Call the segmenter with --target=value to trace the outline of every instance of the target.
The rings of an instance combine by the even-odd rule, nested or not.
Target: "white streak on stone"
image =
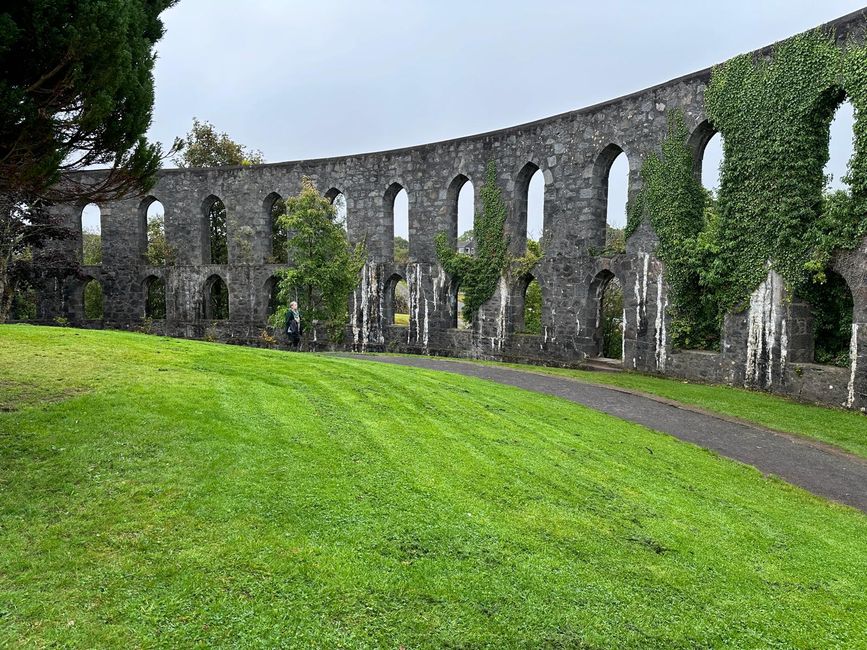
[[[621,326],[621,359],[625,360],[626,358],[625,354],[626,344],[627,312],[625,308],[623,310]]]
[[[655,355],[656,367],[658,371],[664,372],[666,364],[666,355],[667,335],[665,323],[665,312],[668,305],[667,298],[663,293],[663,274],[659,273],[657,279],[657,310],[655,324]]]
[[[783,318],[781,323],[780,346],[780,377],[781,381],[785,379],[785,375],[788,361],[788,343],[787,320]]]
[[[852,329],[852,335],[850,343],[850,378],[848,386],[847,407],[850,408],[854,407],[856,396],[856,380],[858,356],[858,340],[859,324],[853,322]]]

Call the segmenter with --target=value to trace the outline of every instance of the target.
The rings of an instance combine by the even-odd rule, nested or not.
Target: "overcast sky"
[[[274,0],[183,0],[163,15],[167,33],[157,47],[156,100],[150,137],[168,144],[188,131],[194,116],[209,121],[241,143],[263,151],[268,162],[349,154],[415,145],[511,126],[611,99],[718,63],[859,9],[861,2],[841,0],[742,0],[706,2],[700,0],[514,1],[401,0],[397,1],[308,0],[301,2]],[[621,216],[625,197],[616,168],[612,174],[612,210]],[[834,143],[844,150],[851,139],[851,125],[844,125]],[[704,169],[712,186],[718,163],[710,159]],[[538,231],[539,214],[533,214],[531,230]],[[842,176],[845,159],[833,175]]]

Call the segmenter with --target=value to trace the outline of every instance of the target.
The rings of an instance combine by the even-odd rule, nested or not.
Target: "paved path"
[[[764,473],[778,476],[813,493],[855,507],[867,513],[867,461],[814,441],[771,431],[760,427],[675,405],[669,402],[612,388],[582,382],[567,378],[474,363],[418,357],[404,357],[381,355],[344,355],[370,361],[444,371],[480,378],[545,394],[557,396],[676,437],[714,451],[722,455],[754,466]]]

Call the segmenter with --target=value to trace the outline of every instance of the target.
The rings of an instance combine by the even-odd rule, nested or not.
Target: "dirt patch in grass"
[[[62,379],[58,378],[57,386],[48,387],[30,383],[5,379],[0,381],[0,412],[12,412],[32,407],[43,406],[58,403],[85,393],[86,391],[80,387],[74,387],[64,386],[60,383]]]

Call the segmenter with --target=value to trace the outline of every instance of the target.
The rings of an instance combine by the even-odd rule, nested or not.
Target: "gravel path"
[[[809,439],[783,434],[657,399],[622,390],[544,374],[466,362],[419,357],[404,357],[381,355],[342,355],[370,361],[449,372],[488,380],[549,395],[557,396],[676,437],[752,466],[769,475],[775,475],[813,493],[867,512],[867,461]]]

